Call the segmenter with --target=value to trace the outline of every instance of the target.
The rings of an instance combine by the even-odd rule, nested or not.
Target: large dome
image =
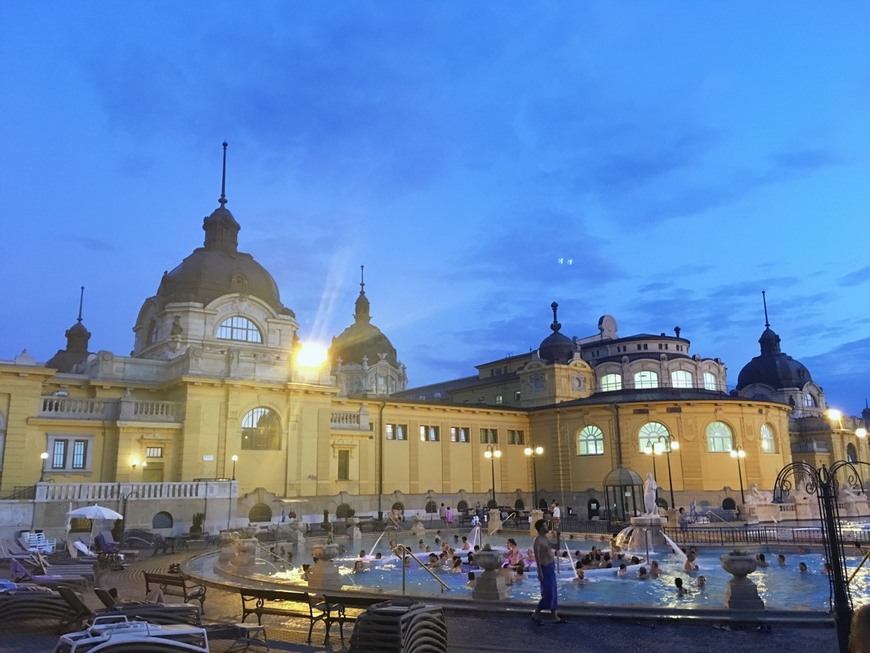
[[[293,314],[281,304],[278,287],[272,276],[249,254],[237,251],[237,234],[240,228],[228,209],[222,206],[204,219],[203,228],[206,232],[204,247],[198,248],[173,270],[164,274],[156,295],[165,303],[178,302],[196,302],[206,305],[218,297],[232,293],[244,293],[268,303],[276,312]]]
[[[761,354],[750,361],[739,373],[737,387],[737,391],[754,384],[763,384],[777,390],[785,388],[801,388],[807,383],[812,381],[809,371],[802,363],[781,352],[780,343],[780,337],[771,330],[768,325],[759,340],[761,347]]]
[[[329,355],[333,369],[337,366],[340,358],[343,364],[361,364],[365,357],[367,364],[375,364],[379,359],[379,354],[384,354],[387,362],[394,366],[398,366],[397,351],[390,341],[380,330],[370,322],[370,305],[364,291],[364,283],[362,283],[360,293],[355,304],[355,322],[332,340]]]
[[[558,304],[554,301],[551,305],[553,312],[553,321],[550,327],[553,332],[539,344],[538,353],[541,359],[551,362],[558,363],[566,363],[572,360],[577,349],[573,340],[565,335],[560,333],[561,325],[556,318],[557,314]]]

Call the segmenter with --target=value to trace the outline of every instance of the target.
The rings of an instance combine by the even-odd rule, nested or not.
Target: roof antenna
[[[360,282],[361,290],[361,294],[365,294],[364,291],[364,285],[365,287],[364,278],[364,265],[360,265],[361,271],[361,284]]]
[[[219,201],[223,209],[227,201],[225,194],[226,170],[226,153],[228,144],[225,140],[222,145],[223,149],[222,181],[221,194]]]
[[[83,295],[85,287],[81,285],[80,292],[80,302],[77,321],[80,323],[82,322],[82,313],[83,299]]]
[[[765,319],[765,327],[768,328],[770,327],[768,316],[768,313],[766,303],[766,291],[762,290],[763,303],[764,307]]]

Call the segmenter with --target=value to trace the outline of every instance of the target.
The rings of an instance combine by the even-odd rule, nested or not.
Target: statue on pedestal
[[[646,476],[646,481],[644,485],[644,505],[647,515],[658,515],[658,508],[656,503],[657,495],[656,497],[657,484],[651,472],[648,472]]]

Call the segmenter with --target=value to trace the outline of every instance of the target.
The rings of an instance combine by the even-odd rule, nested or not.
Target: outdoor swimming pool
[[[656,579],[638,580],[635,573],[618,579],[615,570],[590,573],[582,584],[573,582],[574,574],[571,563],[566,560],[559,566],[559,598],[561,603],[594,604],[626,606],[661,606],[685,608],[721,608],[730,575],[721,568],[719,557],[727,549],[699,549],[696,572],[684,572],[682,560],[675,554],[657,554],[650,557],[659,562],[663,573]],[[798,553],[786,548],[780,551],[770,547],[754,547],[751,551],[764,553],[769,565],[750,575],[767,607],[773,609],[825,611],[829,608],[829,582],[823,571],[824,557],[821,553]],[[402,567],[399,559],[389,555],[386,542],[377,548],[385,557],[379,561],[373,561],[362,571],[353,572],[353,564],[359,557],[349,551],[334,559],[346,588],[393,594],[402,593]],[[434,572],[451,589],[442,594],[440,586],[427,571],[415,564],[405,569],[406,594],[427,597],[442,595],[453,599],[471,597],[471,589],[466,587],[467,573]],[[256,578],[305,585],[299,564],[311,561],[311,553],[305,552],[295,557],[293,566],[284,570],[280,561],[268,561],[268,554],[262,552],[263,560],[258,561]],[[511,598],[520,601],[537,601],[540,597],[537,577],[533,571],[509,588]],[[870,602],[870,562],[858,572],[850,586],[855,606]],[[568,541],[570,551],[585,551],[598,542]],[[681,577],[689,593],[680,597],[675,591],[674,580]],[[357,548],[373,553],[374,538],[366,536]],[[855,569],[862,559],[860,555],[847,556],[848,573]],[[509,535],[498,535],[491,540],[494,549],[503,546]],[[512,535],[523,550],[530,545],[530,538]],[[409,536],[400,541],[416,549],[417,541]],[[695,585],[700,574],[707,578],[706,586],[700,588]],[[786,556],[786,565],[778,565],[776,558],[779,552]],[[799,572],[798,565],[802,562],[807,565],[807,573]],[[431,547],[433,535],[424,539]],[[353,545],[345,542],[345,548],[353,549]]]

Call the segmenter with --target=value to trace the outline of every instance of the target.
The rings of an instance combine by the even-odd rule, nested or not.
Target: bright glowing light
[[[671,450],[678,450],[680,445],[679,446],[679,442],[675,440],[671,440],[670,445]]]
[[[834,421],[839,421],[842,417],[842,411],[835,409],[828,409],[826,414],[828,418]]]
[[[858,438],[863,438],[867,437],[867,429],[862,427],[856,429],[855,433]]]
[[[327,359],[327,354],[328,350],[326,346],[320,343],[312,342],[305,342],[300,345],[299,351],[296,356],[296,363],[302,367],[317,368],[323,366]]]

